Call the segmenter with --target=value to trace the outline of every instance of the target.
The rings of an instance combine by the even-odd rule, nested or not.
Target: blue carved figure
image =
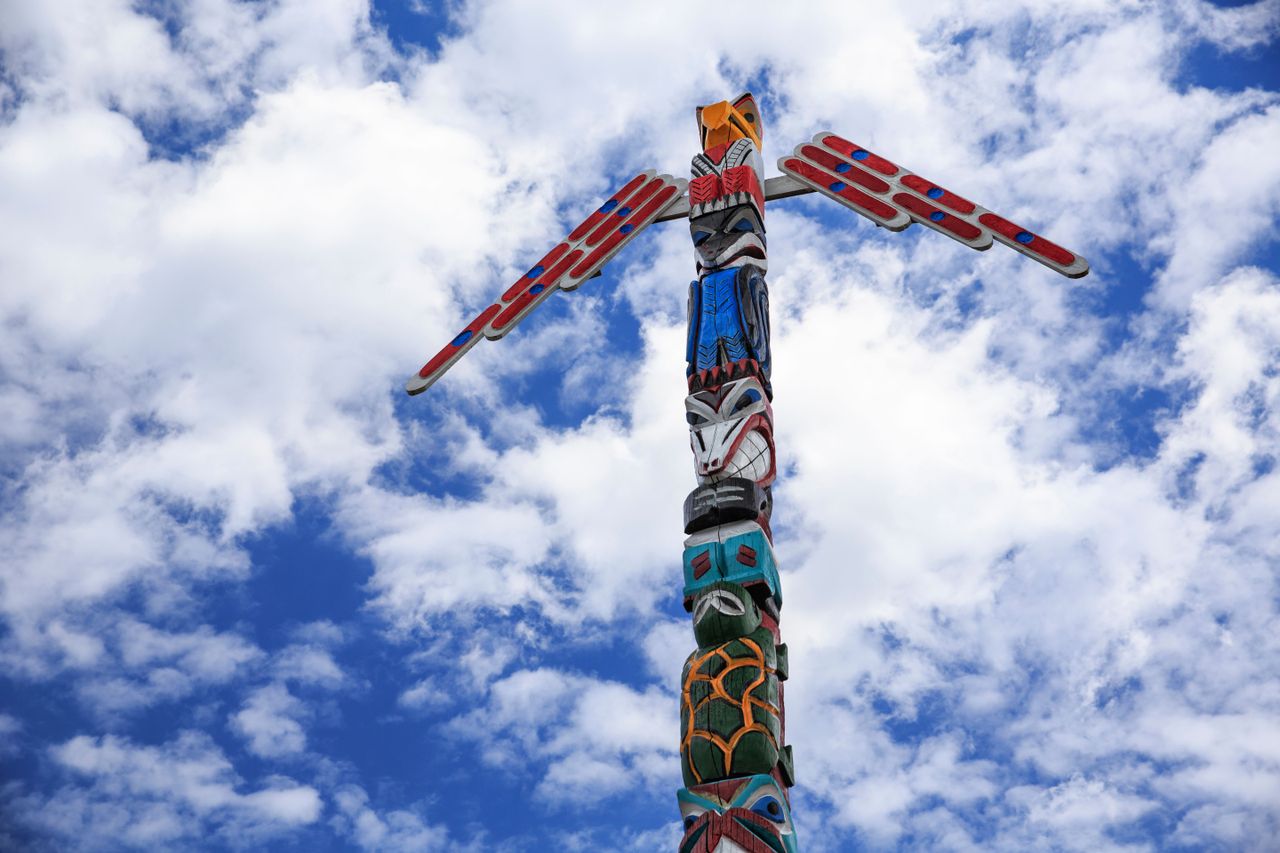
[[[753,359],[759,364],[767,385],[770,369],[767,286],[761,270],[750,264],[739,267],[712,272],[690,285],[687,356],[687,375],[743,359]]]

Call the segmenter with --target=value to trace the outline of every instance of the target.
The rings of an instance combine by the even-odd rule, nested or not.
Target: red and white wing
[[[1090,268],[1084,258],[857,145],[829,132],[822,132],[777,162],[782,172],[890,230],[900,231],[915,221],[977,250],[988,250],[994,239],[1070,278],[1086,276]]]
[[[506,290],[498,300],[483,311],[406,383],[406,391],[411,395],[422,393],[483,337],[496,340],[504,336],[535,308],[557,290],[573,290],[593,276],[619,251],[655,220],[663,211],[681,198],[687,186],[686,180],[649,170],[633,178]]]

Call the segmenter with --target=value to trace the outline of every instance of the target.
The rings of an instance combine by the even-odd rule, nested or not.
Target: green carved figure
[[[745,588],[732,582],[719,582],[706,589],[694,601],[693,618],[698,647],[685,662],[682,680],[681,737],[682,772],[687,787],[728,778],[771,772],[782,758],[784,774],[790,777],[789,752],[782,747],[780,680],[786,679],[786,646],[776,644],[773,633],[763,625],[760,610]]]

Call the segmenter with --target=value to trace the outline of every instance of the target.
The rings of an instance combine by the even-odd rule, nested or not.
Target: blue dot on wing
[[[451,345],[455,347],[459,347],[466,343],[474,334],[470,329],[461,332],[451,341]]]
[[[616,215],[620,217],[624,217],[631,212],[631,208],[627,206],[623,206],[616,211]]]
[[[940,198],[944,194],[943,190],[937,187],[933,187],[927,191],[927,196],[934,199]]]
[[[1024,244],[1028,244],[1034,239],[1034,235],[1026,231],[1021,231],[1014,237],[1017,241]]]
[[[863,150],[859,150],[852,153],[852,158],[859,161],[864,160],[869,156],[869,152]]]
[[[933,211],[929,216],[930,219],[935,222],[941,222],[945,217],[945,213],[938,211]]]
[[[847,186],[845,183],[837,181],[830,184],[829,189],[834,192],[839,192],[845,189]]]
[[[842,162],[835,167],[835,171],[839,173],[843,173],[847,172],[852,168],[850,164]]]
[[[602,205],[598,212],[603,213],[607,213],[616,207],[619,203],[614,199],[610,199]]]
[[[619,229],[620,233],[625,234],[630,233],[634,228],[633,224],[628,223],[623,225]]]
[[[545,285],[541,284],[536,284],[529,288],[528,292],[533,295],[536,295],[540,293],[545,289]]]
[[[530,279],[535,279],[544,272],[544,266],[540,264],[530,270],[525,276]]]

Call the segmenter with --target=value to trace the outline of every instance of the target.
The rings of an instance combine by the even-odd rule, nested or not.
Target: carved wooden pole
[[[649,170],[637,175],[588,217],[440,350],[405,386],[409,394],[422,393],[482,338],[500,339],[555,291],[576,289],[652,223],[688,218],[699,274],[689,291],[686,413],[698,484],[684,504],[683,601],[692,618],[696,648],[686,661],[681,681],[680,752],[684,784],[677,795],[685,830],[679,853],[797,853],[788,792],[794,781],[791,748],[785,744],[784,686],[789,659],[780,635],[782,592],[771,532],[771,488],[777,470],[774,446],[764,203],[814,191],[894,232],[918,223],[974,249],[987,250],[996,241],[1070,278],[1085,276],[1090,268],[1082,257],[837,135],[823,131],[777,162],[782,175],[764,180],[761,155],[763,125],[755,98],[748,95],[696,109],[702,151],[693,158],[691,182]]]
[[[795,833],[790,814],[788,788],[794,784],[791,747],[784,745],[783,683],[787,677],[787,648],[779,636],[782,593],[769,522],[776,465],[771,398],[764,185],[761,152],[762,120],[753,96],[747,95],[696,110],[703,151],[693,157],[688,212],[699,277],[689,288],[686,413],[698,485],[685,501],[684,602],[692,617],[697,646],[684,665],[681,686],[681,762],[685,787],[677,794],[685,830],[680,853],[724,851],[796,851]]]

